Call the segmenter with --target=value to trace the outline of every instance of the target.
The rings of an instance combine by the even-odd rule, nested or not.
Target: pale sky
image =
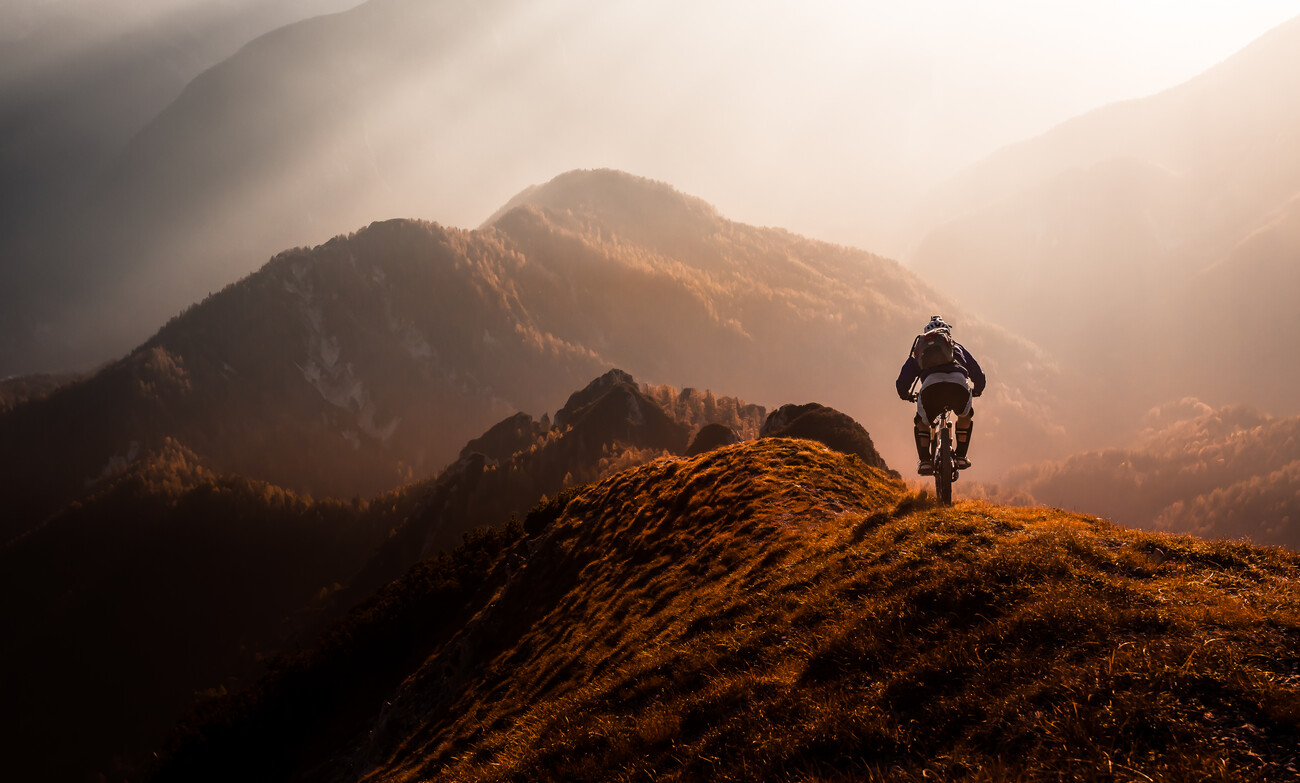
[[[925,0],[905,3],[833,1],[824,5],[843,17],[824,16],[825,24],[844,24],[841,33],[914,53],[933,66],[933,90],[948,101],[961,106],[960,95],[986,92],[1006,98],[1001,134],[1016,136],[1043,130],[1062,119],[1114,101],[1145,96],[1186,81],[1234,53],[1274,27],[1300,14],[1298,0],[1179,0],[1094,0],[1083,2]]]
[[[833,200],[842,180],[844,199],[874,178],[882,184],[881,202],[863,205],[885,225],[899,219],[890,210],[1006,144],[1038,135],[1066,119],[1115,101],[1147,96],[1189,80],[1300,13],[1300,0],[1243,2],[1227,0],[1091,0],[1087,2],[923,0],[919,2],[831,0],[801,2],[705,0],[687,14],[689,24],[703,31],[731,30],[717,53],[739,82],[755,84],[753,103],[764,129],[739,128],[730,136],[750,160],[802,159],[805,150],[835,146],[835,155],[811,156],[787,176],[786,203],[743,167],[694,182],[689,166],[659,177],[717,204],[730,217],[748,222],[781,225],[809,235],[892,252],[890,238],[849,212],[838,218],[825,204],[801,212],[814,189]],[[795,111],[762,113],[765,94],[798,101]],[[860,157],[836,135],[862,140]],[[749,205],[740,194],[745,191],[764,192],[763,200]]]

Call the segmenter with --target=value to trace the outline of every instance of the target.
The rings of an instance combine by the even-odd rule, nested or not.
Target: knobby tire
[[[941,430],[937,462],[934,473],[937,498],[942,505],[952,505],[952,480],[954,471],[953,454],[950,430],[946,426]]]

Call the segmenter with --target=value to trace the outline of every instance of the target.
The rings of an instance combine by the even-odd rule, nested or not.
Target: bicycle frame
[[[951,487],[953,482],[957,480],[959,471],[956,466],[954,452],[956,441],[956,430],[957,414],[950,407],[946,406],[929,422],[931,446],[932,471],[935,481],[936,495],[941,504],[951,505],[952,501]],[[911,395],[913,403],[917,400],[919,393],[914,384]]]
[[[954,450],[956,439],[956,413],[946,406],[943,411],[930,422],[931,435],[932,469],[936,487],[936,494],[940,502],[945,505],[952,505],[952,482],[956,481],[959,473],[955,463]]]

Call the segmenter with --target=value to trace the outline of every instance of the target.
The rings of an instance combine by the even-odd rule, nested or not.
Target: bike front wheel
[[[941,431],[936,462],[934,466],[934,474],[937,498],[942,505],[952,505],[952,481],[954,473],[953,444],[950,431],[946,427]]]

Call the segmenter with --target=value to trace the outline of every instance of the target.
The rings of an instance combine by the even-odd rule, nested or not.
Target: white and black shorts
[[[931,375],[924,380],[917,401],[917,414],[921,422],[927,424],[946,407],[951,409],[960,417],[967,417],[973,415],[973,398],[967,377],[963,373],[938,373]]]

